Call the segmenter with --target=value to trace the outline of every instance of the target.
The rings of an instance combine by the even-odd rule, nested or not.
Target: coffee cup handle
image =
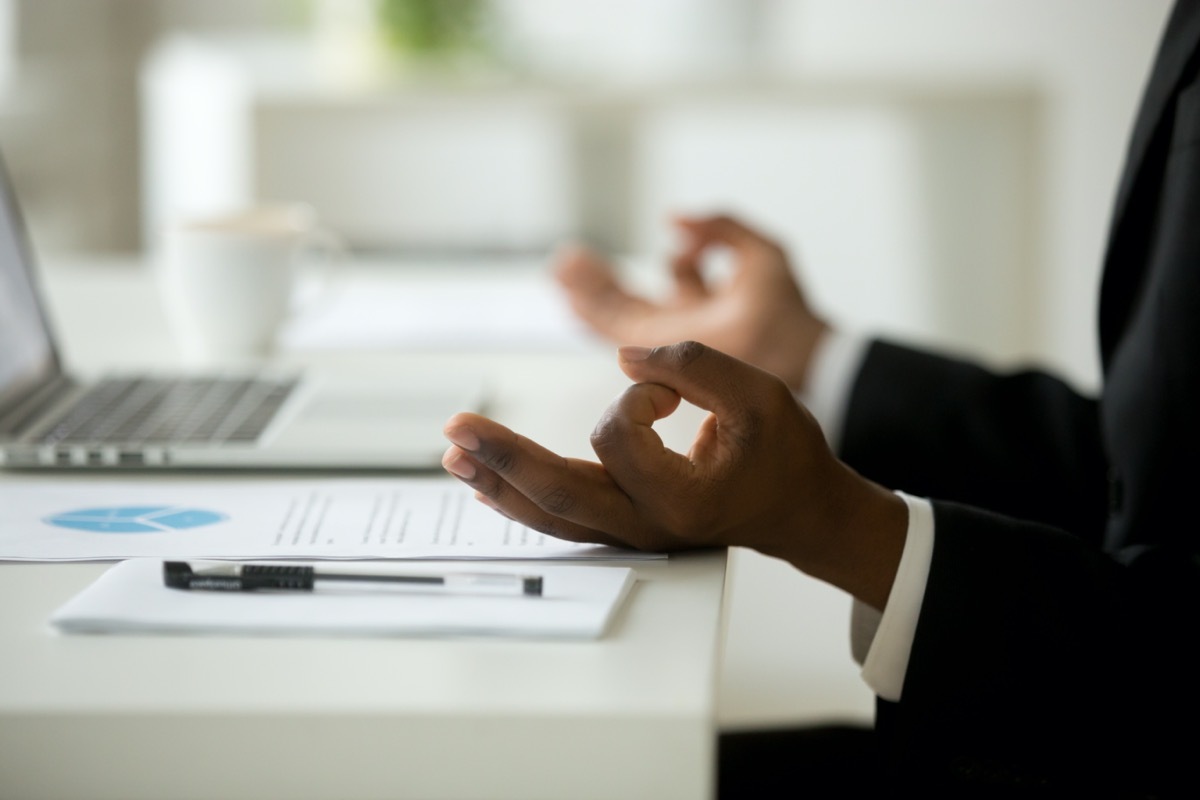
[[[329,302],[334,298],[338,274],[350,261],[349,250],[341,236],[328,228],[318,227],[306,233],[300,244],[300,284],[303,290],[297,294],[297,301],[293,310],[293,316],[310,313],[316,308]]]

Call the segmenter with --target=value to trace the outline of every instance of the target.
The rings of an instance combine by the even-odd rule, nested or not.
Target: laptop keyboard
[[[258,438],[295,387],[296,379],[266,379],[261,378],[140,378],[104,380],[92,388],[41,436],[41,444],[134,444],[252,442]]]

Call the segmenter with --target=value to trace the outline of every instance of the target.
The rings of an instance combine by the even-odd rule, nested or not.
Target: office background
[[[360,251],[411,261],[459,254],[544,256],[563,238],[581,237],[619,256],[656,256],[670,247],[662,222],[669,211],[721,208],[759,222],[789,246],[817,303],[836,320],[963,349],[1003,364],[1033,358],[1062,371],[1084,388],[1098,380],[1093,331],[1095,283],[1114,185],[1137,96],[1169,3],[1165,0],[668,0],[496,0],[471,6],[480,24],[448,51],[430,56],[404,31],[382,27],[373,2],[340,0],[0,0],[0,140],[43,259],[152,250],[159,227],[172,216],[257,200],[306,200]],[[729,647],[719,713],[727,727],[786,720],[792,709],[848,696],[868,715],[870,702],[841,653],[810,653],[779,609],[803,600],[803,579],[776,562],[741,553],[734,562]]]

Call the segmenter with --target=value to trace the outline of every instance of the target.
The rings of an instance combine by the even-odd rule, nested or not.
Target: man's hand
[[[683,247],[672,259],[674,294],[660,304],[629,293],[616,279],[612,267],[598,256],[582,247],[563,251],[555,266],[556,275],[577,315],[597,333],[621,345],[656,346],[691,338],[777,374],[795,391],[803,387],[812,351],[829,326],[813,313],[796,282],[784,251],[766,237],[727,217],[678,218],[673,222],[686,239]],[[733,252],[735,271],[730,280],[718,286],[708,283],[702,273],[702,259],[708,251],[723,245]]]
[[[743,545],[787,560],[804,571],[839,586],[880,609],[886,601],[905,538],[907,511],[900,498],[857,475],[832,455],[817,424],[778,377],[697,343],[691,342],[652,349],[628,346],[620,351],[620,366],[635,383],[609,407],[591,437],[599,463],[563,458],[492,421],[474,414],[456,414],[445,427],[452,444],[442,461],[446,469],[475,489],[478,498],[498,511],[537,530],[565,540],[602,543],[653,551]],[[682,398],[709,412],[687,456],[668,450],[651,425],[676,410]]]

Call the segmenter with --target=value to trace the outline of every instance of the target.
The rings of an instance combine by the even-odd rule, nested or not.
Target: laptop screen
[[[45,322],[34,282],[32,261],[17,203],[4,166],[0,161],[0,410],[59,369],[55,349]]]

